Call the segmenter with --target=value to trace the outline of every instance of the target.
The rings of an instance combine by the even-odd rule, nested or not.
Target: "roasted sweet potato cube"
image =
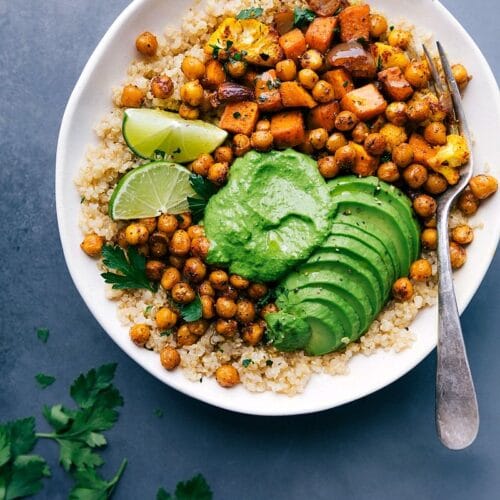
[[[220,120],[219,127],[234,134],[240,134],[251,135],[254,130],[259,117],[259,111],[257,103],[249,101],[245,101],[237,103],[232,103],[227,105]]]
[[[340,110],[340,106],[338,101],[334,101],[327,104],[323,104],[319,105],[310,111],[308,115],[307,122],[309,129],[323,128],[330,132],[334,130],[335,126],[335,121],[336,117]]]
[[[409,82],[406,79],[399,67],[392,67],[378,73],[378,79],[382,82],[387,93],[394,101],[404,101],[410,98],[413,93],[413,89]]]
[[[323,74],[322,78],[333,86],[336,99],[341,99],[346,94],[351,91],[355,89],[352,79],[350,75],[346,70],[342,69],[334,69]]]
[[[297,28],[283,35],[279,39],[279,43],[285,54],[286,58],[296,60],[306,51],[307,47],[305,37],[300,29]]]
[[[316,17],[308,28],[305,35],[305,40],[309,48],[318,50],[322,53],[326,52],[330,46],[333,40],[335,32],[334,31],[337,24],[337,18],[333,17]]]
[[[362,39],[368,42],[370,35],[370,5],[360,5],[358,6],[351,6],[341,11],[339,15],[341,40],[345,42]]]
[[[360,43],[352,41],[349,45],[348,51],[343,44],[336,45],[332,48],[327,55],[327,62],[334,68],[343,68],[349,72],[354,78],[373,78],[376,74],[376,64],[373,55],[368,51]]]
[[[378,159],[375,157],[369,154],[363,146],[354,142],[349,142],[349,145],[353,147],[356,152],[356,156],[355,163],[352,169],[353,173],[362,177],[367,177],[373,175],[377,169],[378,165]]]
[[[304,89],[298,82],[282,82],[279,91],[280,89],[281,100],[284,107],[305,107],[312,108],[316,106],[316,102],[306,89]]]
[[[288,111],[273,115],[271,119],[271,133],[274,139],[274,146],[280,149],[284,149],[290,147],[295,147],[304,142],[305,138],[305,129],[303,117],[301,111]]]
[[[414,154],[414,162],[417,163],[428,166],[428,160],[435,155],[435,151],[433,147],[419,134],[413,133],[410,138],[409,143],[413,150]]]
[[[374,84],[369,84],[365,86],[354,90],[346,94],[341,101],[341,106],[343,110],[347,110],[353,112],[362,121],[368,120],[377,116],[383,113],[387,107],[387,102]]]
[[[256,100],[260,110],[263,112],[275,112],[281,110],[283,107],[281,100],[281,95],[279,89],[280,84],[274,69],[262,73],[256,80],[255,89]]]

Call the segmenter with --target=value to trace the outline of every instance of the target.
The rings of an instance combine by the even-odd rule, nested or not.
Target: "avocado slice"
[[[311,329],[308,322],[301,317],[293,314],[290,314],[285,311],[280,311],[266,315],[267,330],[266,334],[268,338],[275,347],[281,351],[290,352],[297,350],[304,349],[310,340],[311,336]]]

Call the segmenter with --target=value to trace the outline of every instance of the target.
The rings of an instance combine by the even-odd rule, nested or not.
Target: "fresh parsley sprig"
[[[173,495],[169,493],[163,488],[159,489],[156,496],[156,500],[212,500],[213,494],[203,475],[199,474],[191,479],[177,484],[175,491]]]
[[[197,295],[194,301],[188,304],[184,305],[180,308],[180,313],[183,320],[187,322],[191,322],[196,321],[202,318],[202,305],[200,297]]]
[[[240,12],[237,16],[236,18],[240,20],[245,19],[255,19],[261,16],[264,12],[263,8],[248,8],[250,9],[245,9],[241,11]]]
[[[303,28],[310,24],[316,18],[316,14],[312,10],[308,9],[304,9],[297,7],[294,10],[294,26],[298,28]]]
[[[200,175],[195,174],[191,174],[190,178],[190,182],[193,189],[198,196],[196,197],[187,197],[193,220],[196,223],[200,221],[203,217],[205,208],[211,196],[217,192],[217,186]]]

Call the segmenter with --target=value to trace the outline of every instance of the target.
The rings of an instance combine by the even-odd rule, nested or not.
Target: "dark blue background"
[[[105,362],[118,361],[119,368],[116,381],[126,400],[117,427],[110,433],[104,472],[110,474],[126,456],[130,463],[115,496],[120,499],[152,499],[160,484],[172,490],[176,482],[202,471],[219,499],[443,499],[499,499],[500,485],[500,406],[498,386],[500,375],[498,329],[500,319],[499,254],[481,288],[462,319],[481,409],[482,427],[475,445],[461,453],[446,451],[437,440],[434,429],[434,354],[400,381],[367,398],[341,408],[316,415],[276,419],[248,417],[222,411],[187,398],[156,381],[120,351],[91,316],[70,280],[62,255],[56,224],[54,197],[54,166],[57,134],[65,103],[90,53],[115,18],[127,4],[127,0],[0,0],[0,420],[36,414],[41,428],[45,428],[39,413],[44,403],[69,402],[68,384],[81,372]],[[446,4],[473,35],[499,76],[498,31],[498,5],[496,0],[444,0]],[[42,443],[36,448],[50,460],[54,475],[38,498],[64,499],[71,483],[56,463],[57,449],[52,443]],[[44,392],[37,388],[33,377],[38,372],[54,374],[58,381]],[[45,346],[36,339],[35,327],[50,327],[50,340]],[[158,407],[165,412],[161,419],[153,413]]]

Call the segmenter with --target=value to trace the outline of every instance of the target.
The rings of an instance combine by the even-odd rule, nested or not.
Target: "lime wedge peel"
[[[178,114],[166,111],[143,108],[138,109],[130,108],[125,110],[122,128],[123,136],[129,148],[138,156],[145,159],[157,159],[158,154],[163,155],[162,159],[178,163],[185,163],[195,160],[202,154],[212,152],[226,140],[227,132],[209,123],[198,120],[184,120]]]
[[[115,220],[128,220],[159,216],[163,213],[177,214],[189,211],[188,197],[196,196],[190,182],[190,172],[182,166],[169,162],[152,162],[133,169],[123,176],[115,188],[109,203],[109,216]]]

